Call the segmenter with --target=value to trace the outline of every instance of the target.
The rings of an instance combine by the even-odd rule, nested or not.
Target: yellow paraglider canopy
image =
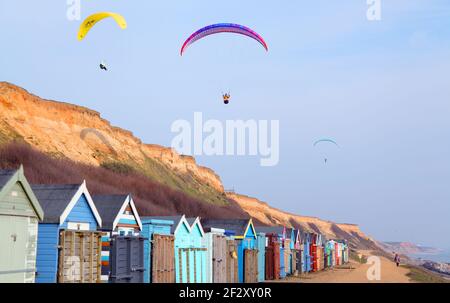
[[[126,29],[127,25],[127,23],[123,16],[119,14],[110,12],[101,12],[94,14],[86,18],[81,25],[78,34],[78,40],[83,40],[89,31],[100,21],[104,19],[109,17],[113,18],[116,22],[122,29]]]

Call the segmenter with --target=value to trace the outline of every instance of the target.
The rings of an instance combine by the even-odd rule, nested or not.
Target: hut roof
[[[259,232],[263,232],[267,234],[283,234],[284,230],[284,227],[282,226],[257,226],[257,228]]]
[[[171,225],[171,234],[175,234],[174,233],[180,222],[182,220],[184,216],[180,215],[178,216],[151,216],[145,217],[143,218],[147,220],[150,219],[163,220],[167,220],[174,221],[172,222],[175,224]],[[188,224],[190,224],[189,221]]]
[[[0,188],[3,188],[8,182],[15,174],[18,171],[14,170],[0,170]]]
[[[103,229],[114,230],[114,222],[119,214],[125,202],[127,202],[128,195],[95,195],[92,197],[103,222],[102,227]]]
[[[95,205],[92,200],[91,196],[87,190],[85,181],[81,184],[44,185],[38,185],[36,184],[31,186],[41,206],[44,211],[45,217],[43,221],[45,223],[62,223],[75,205],[81,195],[84,194],[98,224],[100,226],[102,225],[102,221]]]
[[[248,226],[251,220],[247,219],[201,219],[201,223],[204,228],[218,228],[223,229],[229,231],[233,231],[235,232],[237,236],[244,236],[247,231]]]
[[[44,216],[44,212],[35,194],[27,180],[24,174],[24,170],[22,164],[18,170],[0,170],[0,199],[4,199],[4,195],[9,192],[18,181],[22,186],[23,189],[26,193],[28,197],[32,207],[39,220],[43,220]]]
[[[45,216],[44,223],[60,223],[60,217],[63,213],[80,187],[80,184],[73,184],[71,185],[32,185],[32,188],[40,204],[44,211]]]

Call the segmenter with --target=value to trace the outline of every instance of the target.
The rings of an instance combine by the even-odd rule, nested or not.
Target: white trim
[[[84,180],[82,184],[80,186],[78,190],[72,198],[70,202],[60,217],[60,225],[64,223],[70,213],[82,195],[84,194],[97,222],[99,227],[101,227],[102,223],[101,218],[94,203],[90,194],[86,186],[86,181]]]
[[[197,217],[193,223],[191,227],[191,233],[193,229],[196,224],[198,225],[202,235],[202,238],[205,234],[205,233],[202,226],[200,221],[200,217]]]
[[[115,230],[118,223],[119,223],[120,217],[124,212],[128,204],[130,204],[130,206],[133,212],[134,217],[138,224],[141,231],[142,231],[142,223],[141,221],[138,213],[131,195],[128,195],[125,199],[125,200],[118,213],[113,223],[112,228],[113,232]]]
[[[209,233],[216,235],[216,234],[220,235],[224,235],[226,230],[225,229],[215,228],[211,227],[211,229]]]
[[[184,223],[187,227],[190,234],[191,231],[191,227],[187,221],[185,217],[185,215],[183,215],[180,220],[178,224],[174,230],[174,235],[176,234],[178,230],[182,223]]]
[[[139,226],[141,231],[142,231],[142,223],[139,215],[134,203],[134,201],[131,196],[132,195],[128,195],[129,199],[129,202],[131,207],[136,220]]]

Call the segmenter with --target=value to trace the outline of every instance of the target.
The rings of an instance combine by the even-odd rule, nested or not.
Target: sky
[[[198,162],[215,170],[221,177],[226,188],[258,198],[287,211],[335,221],[359,224],[363,231],[379,240],[390,241],[410,241],[423,245],[450,248],[450,118],[450,3],[446,0],[381,0],[381,21],[368,21],[366,0],[327,1],[249,0],[209,1],[205,0],[125,1],[81,1],[81,19],[101,10],[121,13],[127,20],[128,28],[121,31],[111,19],[98,24],[81,43],[76,39],[81,20],[67,20],[68,1],[42,0],[38,1],[0,0],[1,37],[0,80],[14,83],[44,98],[74,103],[97,110],[114,125],[130,130],[145,142],[169,146],[174,136],[170,126],[177,119],[193,121],[194,112],[202,112],[204,120],[278,120],[280,124],[280,162],[274,167],[262,167],[256,156],[198,156]],[[184,40],[194,31],[204,26],[221,22],[245,24],[260,33],[269,45],[268,53],[256,42],[244,37],[227,34],[212,36],[196,43],[180,58],[179,51]],[[320,138],[332,138],[339,143],[339,148],[314,148],[313,143]],[[230,90],[233,102],[226,106],[222,104],[221,93]],[[103,59],[111,70],[104,72],[97,67]]]

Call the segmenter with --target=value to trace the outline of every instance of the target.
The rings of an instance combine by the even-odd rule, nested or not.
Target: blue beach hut
[[[66,185],[32,185],[33,190],[44,212],[44,220],[39,224],[38,233],[37,256],[37,270],[36,283],[71,282],[101,282],[101,232],[96,232],[102,225],[102,221],[84,181],[82,184]]]

